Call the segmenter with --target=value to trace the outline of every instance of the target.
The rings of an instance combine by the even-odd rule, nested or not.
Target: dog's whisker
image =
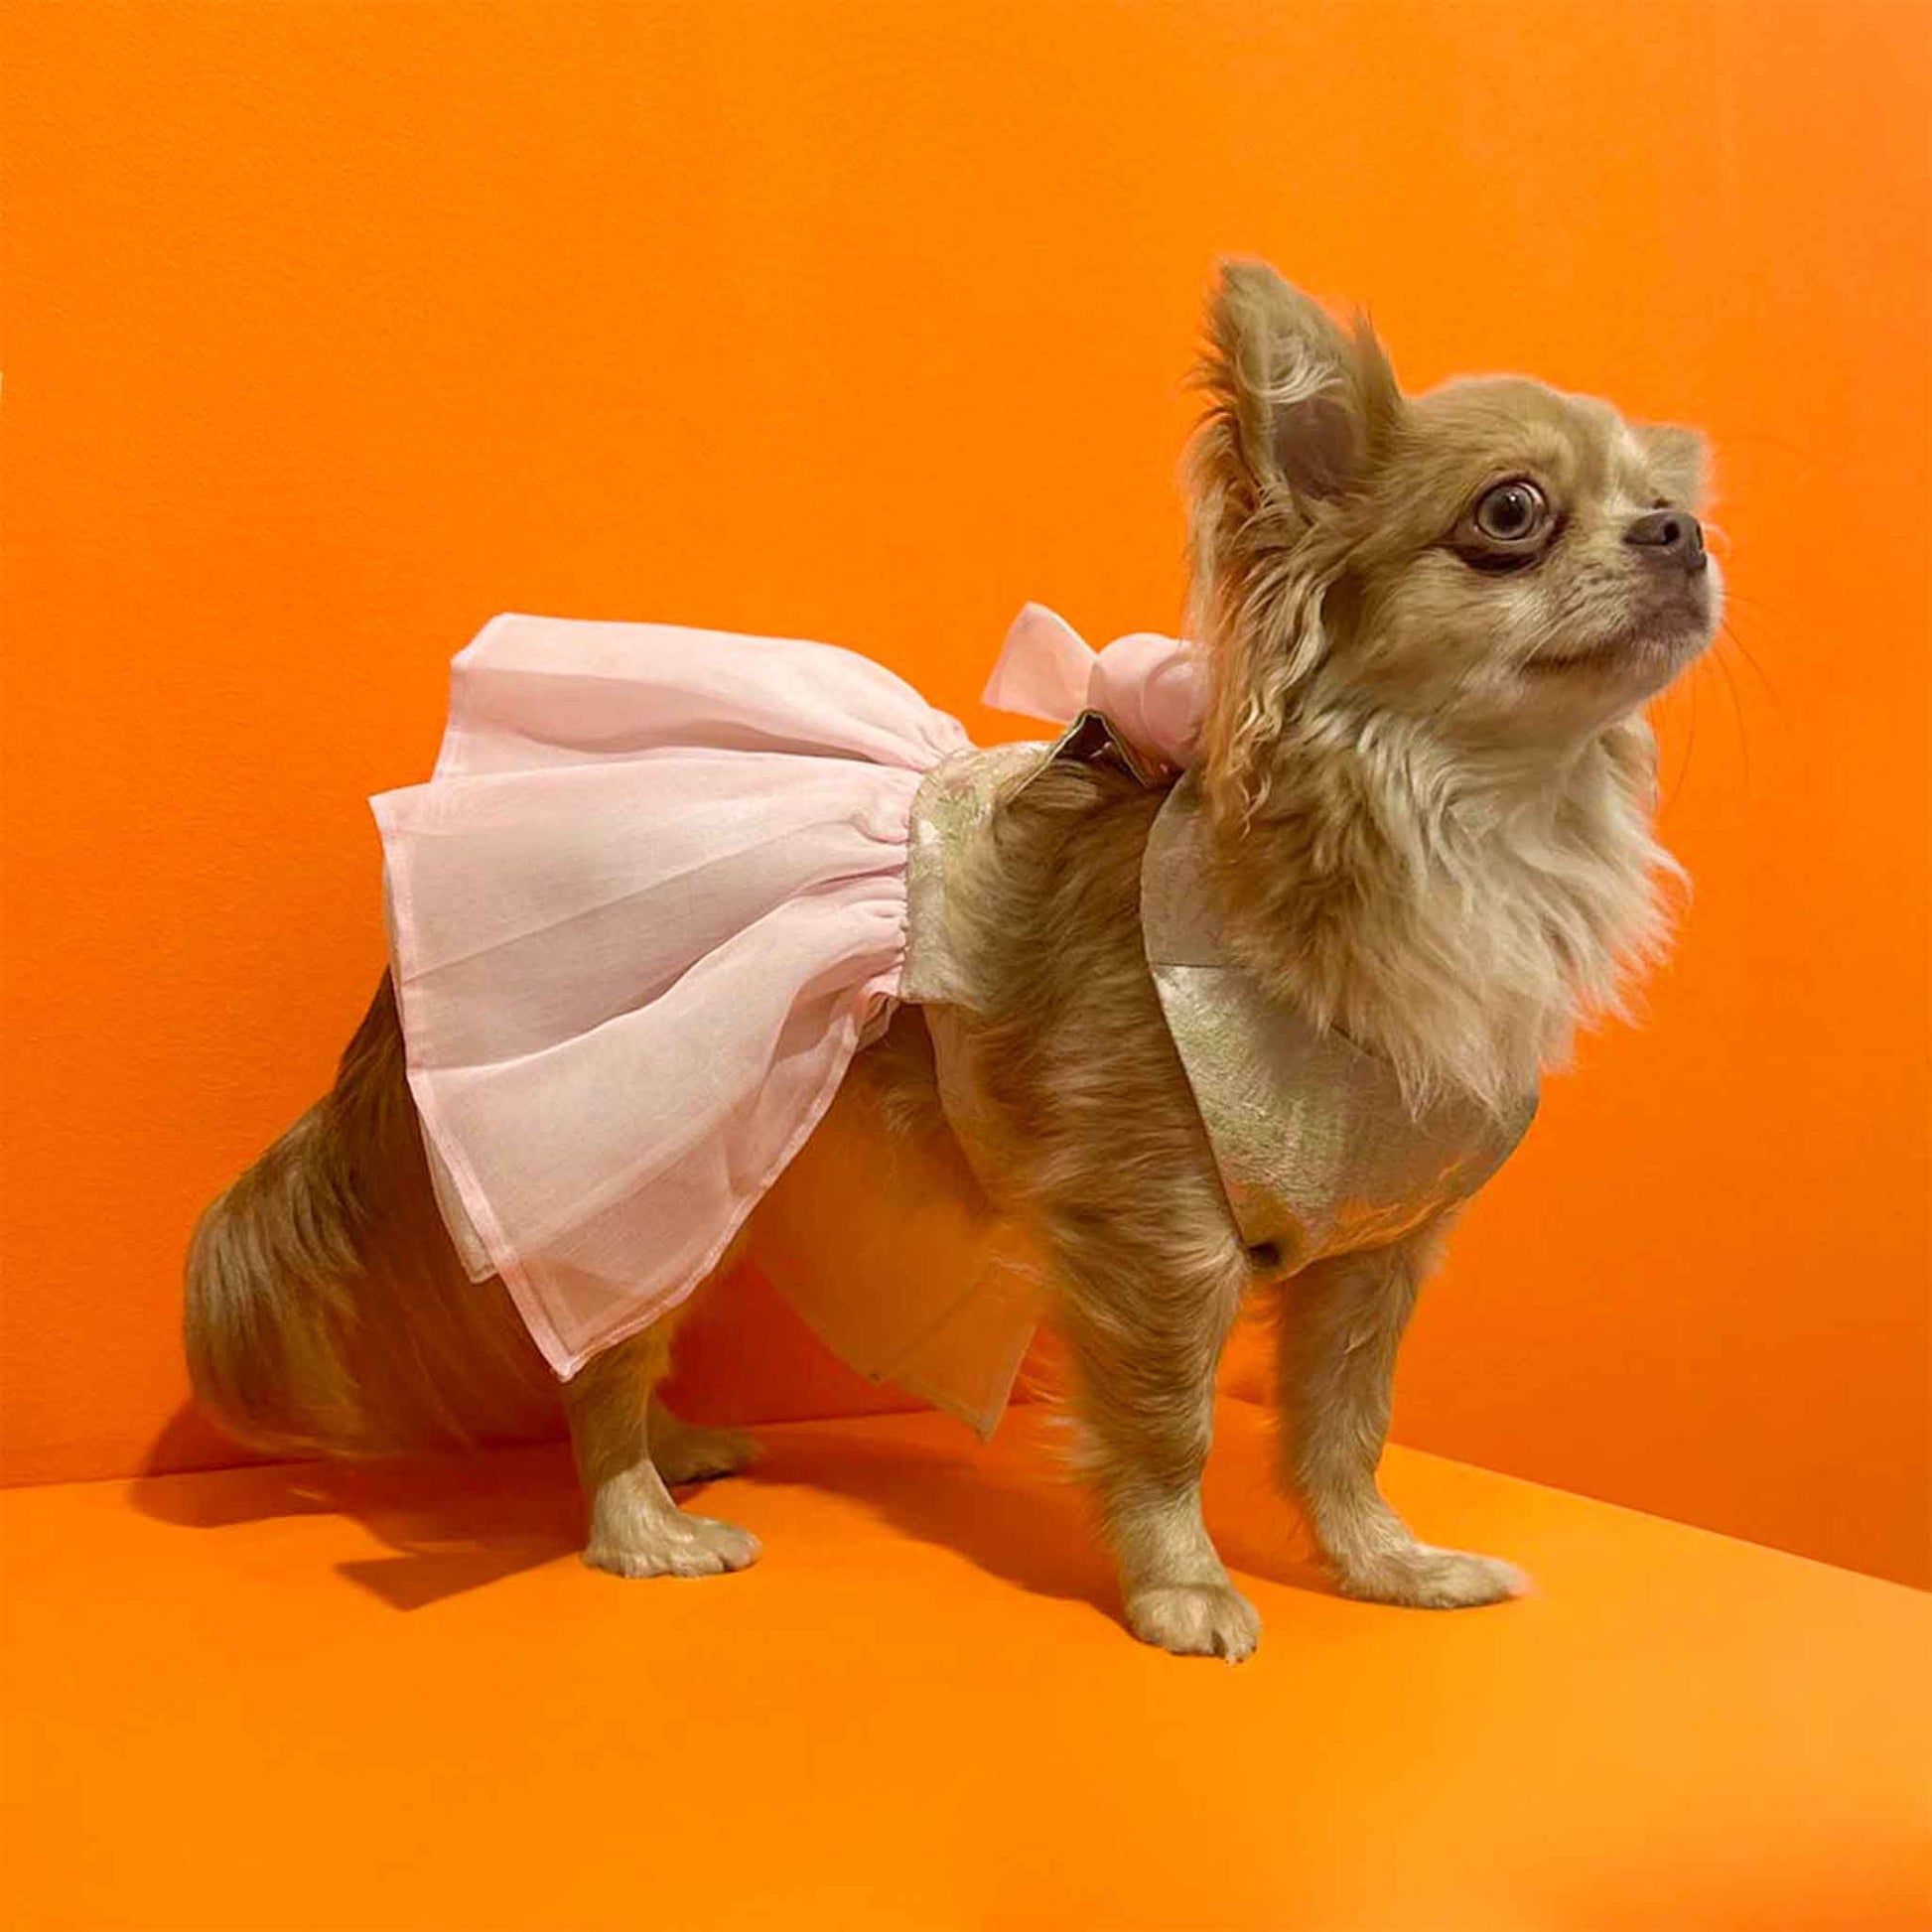
[[[1698,679],[1694,676],[1685,680],[1682,687],[1685,728],[1676,773],[1664,791],[1665,796],[1675,798],[1685,791],[1696,741],[1698,717]]]
[[[1740,695],[1726,658],[1723,652],[1715,651],[1710,654],[1715,671],[1722,680],[1728,697],[1737,732],[1744,788],[1748,792],[1751,780],[1750,758],[1750,742]]]
[[[1711,654],[1722,660],[1725,654],[1722,645],[1725,643],[1733,647],[1736,653],[1757,678],[1781,723],[1788,724],[1789,720],[1781,693],[1727,618],[1721,623],[1721,648]]]

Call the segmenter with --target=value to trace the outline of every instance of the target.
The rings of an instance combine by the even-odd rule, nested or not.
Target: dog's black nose
[[[1629,524],[1624,534],[1625,543],[1651,551],[1660,561],[1672,561],[1692,572],[1704,569],[1706,561],[1701,525],[1696,517],[1680,509],[1656,509],[1640,515]]]

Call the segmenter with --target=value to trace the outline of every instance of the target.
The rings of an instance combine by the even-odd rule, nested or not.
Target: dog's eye
[[[1485,537],[1500,543],[1520,543],[1538,534],[1547,520],[1549,512],[1548,500],[1534,483],[1521,480],[1499,483],[1484,493],[1476,505],[1473,518],[1476,529]]]

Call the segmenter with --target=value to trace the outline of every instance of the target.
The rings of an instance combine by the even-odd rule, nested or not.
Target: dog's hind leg
[[[565,1388],[565,1400],[573,1446],[589,1506],[590,1526],[584,1561],[591,1566],[626,1578],[661,1576],[696,1577],[743,1569],[759,1558],[758,1539],[733,1524],[684,1512],[671,1496],[652,1452],[652,1391],[667,1369],[674,1315],[595,1357]]]

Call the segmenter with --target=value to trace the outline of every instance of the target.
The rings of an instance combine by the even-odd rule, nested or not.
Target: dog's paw
[[[1127,1596],[1127,1623],[1137,1637],[1176,1655],[1217,1656],[1236,1663],[1250,1656],[1258,1645],[1262,1622],[1254,1606],[1228,1584],[1146,1587]]]
[[[653,1519],[649,1524],[628,1528],[621,1538],[595,1537],[582,1555],[586,1565],[624,1578],[672,1577],[695,1578],[745,1569],[758,1560],[762,1548],[755,1536],[728,1522],[676,1512]]]
[[[665,1483],[672,1486],[729,1476],[741,1470],[759,1455],[759,1447],[752,1436],[740,1431],[679,1424],[669,1430],[660,1430],[654,1423],[651,1434],[651,1457]]]
[[[1338,1572],[1337,1583],[1343,1593],[1360,1599],[1404,1606],[1442,1609],[1481,1606],[1530,1593],[1532,1586],[1525,1573],[1499,1559],[1416,1543],[1379,1554],[1372,1560]]]

